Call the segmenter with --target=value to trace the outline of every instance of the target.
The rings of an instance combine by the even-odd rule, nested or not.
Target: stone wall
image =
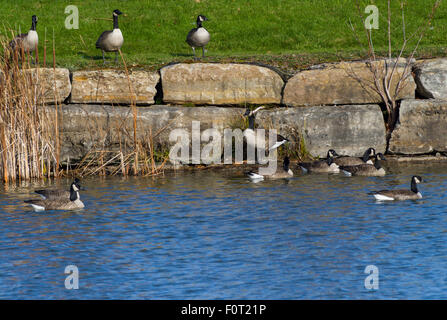
[[[329,149],[333,148],[342,154],[362,155],[367,148],[374,147],[379,152],[384,152],[386,145],[384,125],[380,107],[376,105],[366,106],[339,106],[332,113],[329,107],[303,108],[277,108],[260,112],[257,121],[258,128],[275,129],[280,133],[288,137],[292,143],[297,143],[299,132],[304,139],[308,150],[312,155],[324,157]],[[117,150],[125,145],[132,146],[133,136],[133,123],[134,115],[131,108],[122,106],[109,106],[78,104],[63,105],[61,113],[63,138],[61,152],[61,159],[64,163],[69,159],[73,161],[79,160],[90,150],[97,148],[104,150]],[[213,127],[219,130],[222,135],[225,128],[235,129],[239,128],[243,129],[243,108],[223,108],[214,106],[200,107],[194,107],[156,105],[149,107],[137,107],[137,115],[138,139],[147,140],[151,131],[156,144],[168,144],[170,132],[174,129],[185,129],[191,134],[192,121],[200,121],[200,131]]]
[[[131,104],[139,105],[138,112],[139,134],[145,135],[150,127],[154,132],[164,128],[190,128],[192,119],[200,121],[203,128],[214,127],[220,128],[240,126],[246,104],[269,105],[269,109],[259,112],[256,123],[263,128],[274,128],[287,137],[302,136],[310,153],[315,156],[324,156],[329,148],[334,148],[337,152],[350,155],[361,155],[366,148],[373,147],[382,152],[386,151],[387,141],[382,111],[378,105],[381,97],[360,83],[372,79],[370,66],[363,62],[352,62],[321,65],[297,73],[289,79],[271,67],[250,64],[182,63],[169,65],[158,71],[130,70],[129,79],[124,71],[115,70],[78,71],[71,74],[67,69],[32,69],[27,71],[33,79],[39,78],[44,85],[44,98],[46,103],[65,102],[62,107],[64,140],[63,152],[66,158],[76,158],[84,154],[95,145],[101,144],[113,147],[126,140],[125,134],[113,130],[124,123],[131,128]],[[447,152],[446,134],[447,122],[447,58],[415,62],[413,75],[405,79],[404,89],[400,93],[401,104],[399,122],[389,141],[389,152],[399,154],[425,154],[435,152]],[[397,77],[404,72],[406,60],[398,63],[392,83],[392,89],[396,87]],[[167,142],[167,136],[164,132],[156,136],[160,143]]]

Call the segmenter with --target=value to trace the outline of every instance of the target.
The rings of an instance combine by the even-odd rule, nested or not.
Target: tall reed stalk
[[[40,82],[38,65],[31,70],[29,55],[23,52],[11,52],[7,41],[0,44],[3,49],[3,55],[0,60],[0,173],[4,182],[11,182],[17,179],[21,180],[56,175],[59,169],[56,160],[58,156],[56,147],[57,135],[54,113],[44,107],[44,96],[43,87]]]

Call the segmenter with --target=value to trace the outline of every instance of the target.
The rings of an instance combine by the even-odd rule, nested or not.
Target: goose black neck
[[[32,31],[36,31],[36,26],[37,22],[33,20],[32,23],[31,29]]]
[[[289,170],[290,161],[287,157],[285,160],[284,158],[283,167],[284,171],[288,172]]]
[[[253,116],[249,116],[248,118],[249,122],[249,129],[255,130],[254,129],[254,123],[255,119],[254,114]]]
[[[118,22],[118,15],[115,15],[114,13],[113,18],[114,29],[119,29]]]
[[[331,156],[327,158],[326,162],[329,167],[333,162],[333,157]]]
[[[72,185],[70,188],[70,201],[76,201],[78,199],[79,195],[78,196],[78,191],[75,191]]]
[[[376,159],[376,161],[375,161],[374,165],[377,170],[381,169],[381,165],[380,160]]]
[[[411,184],[411,191],[415,193],[419,193],[418,192],[417,184],[414,179],[412,179]]]
[[[201,28],[202,26],[202,22],[198,17],[196,24],[197,22],[197,28]]]

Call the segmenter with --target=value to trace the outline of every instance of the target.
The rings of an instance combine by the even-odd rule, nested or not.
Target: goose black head
[[[202,22],[210,20],[205,16],[203,15],[198,15],[197,19],[198,23],[199,21]]]
[[[245,112],[244,115],[244,116],[248,116],[252,113],[251,112],[250,108],[247,107]]]
[[[365,152],[362,158],[364,162],[367,162],[368,161],[370,157],[372,157],[376,155],[376,152],[374,148],[368,148]]]
[[[376,160],[382,160],[386,161],[386,159],[382,153],[378,153],[377,155],[376,153]]]
[[[201,28],[202,26],[202,22],[206,21],[209,19],[203,15],[198,15],[196,23],[198,28]]]
[[[328,150],[327,157],[327,158],[339,156],[336,152],[335,150],[332,149]]]
[[[422,182],[422,178],[419,176],[413,176],[411,180],[411,191],[415,192],[413,193],[416,193],[420,192],[418,190],[417,184],[421,183]]]
[[[113,15],[116,16],[123,14],[120,10],[117,9],[113,11]]]
[[[386,161],[386,159],[382,153],[377,153],[375,156],[376,162],[375,160],[374,166],[377,170],[381,169],[381,165],[380,160],[382,160]]]
[[[422,177],[418,176],[413,176],[412,179],[412,183],[414,180],[414,183],[418,184],[422,182],[423,178],[422,180]]]

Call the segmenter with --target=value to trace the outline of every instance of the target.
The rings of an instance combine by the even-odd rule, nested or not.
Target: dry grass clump
[[[48,176],[58,176],[59,170],[58,160],[59,156],[58,151],[59,135],[57,123],[58,119],[57,111],[51,113],[41,107],[44,102],[44,95],[43,88],[39,84],[39,80],[30,72],[25,72],[31,67],[29,54],[24,52],[10,52],[8,42],[2,41],[0,45],[3,49],[3,54],[0,59],[0,173],[4,182]]]

